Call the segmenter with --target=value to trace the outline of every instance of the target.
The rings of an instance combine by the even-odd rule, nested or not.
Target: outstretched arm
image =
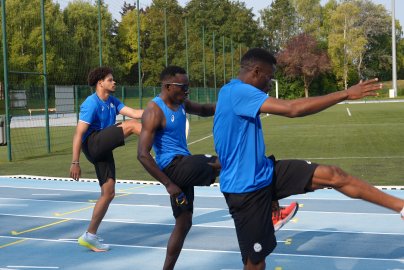
[[[153,143],[154,138],[156,131],[162,127],[163,123],[163,114],[161,110],[154,102],[150,102],[147,107],[143,114],[142,119],[143,126],[139,137],[137,158],[146,170],[157,180],[165,186],[167,191],[171,196],[175,197],[182,192],[180,188],[171,181],[167,175],[162,172],[151,155],[150,153]]]
[[[186,100],[184,103],[186,112],[190,114],[192,114],[204,117],[211,116],[213,116],[215,112],[216,104],[203,104],[195,103],[189,100]]]
[[[317,113],[338,103],[345,100],[353,100],[360,99],[367,96],[377,96],[376,92],[382,88],[382,84],[378,83],[378,79],[371,79],[357,84],[347,89],[322,96],[306,98],[301,98],[293,100],[285,100],[272,98],[268,98],[263,104],[260,109],[260,113],[267,113],[289,117],[299,117]]]
[[[144,111],[140,109],[134,109],[130,107],[126,106],[125,106],[118,112],[122,115],[130,117],[133,119],[141,119]]]

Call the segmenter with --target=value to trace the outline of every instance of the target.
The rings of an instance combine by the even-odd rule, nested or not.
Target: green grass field
[[[382,185],[404,185],[404,175],[402,167],[404,163],[404,103],[380,103],[368,104],[349,104],[337,105],[316,115],[300,118],[291,119],[270,115],[263,115],[262,121],[268,155],[273,154],[279,159],[308,159],[314,162],[340,166],[349,173],[367,180],[373,184]],[[33,133],[19,142],[13,142],[14,145],[40,145],[36,157],[7,162],[6,146],[0,147],[0,175],[24,174],[41,176],[68,177],[71,158],[71,141],[75,127],[65,127],[61,128],[53,127],[51,133],[58,134],[59,142],[51,146],[55,153],[47,155],[43,145],[34,142],[41,137],[36,129],[29,129]],[[136,159],[137,145],[137,137],[130,137],[126,145],[114,151],[118,179],[153,180],[143,168]],[[201,153],[214,154],[213,139],[211,135],[212,125],[212,118],[192,118],[189,139],[191,153]],[[81,160],[82,178],[95,178],[95,173],[93,167],[82,154]],[[30,146],[25,151],[32,151]]]

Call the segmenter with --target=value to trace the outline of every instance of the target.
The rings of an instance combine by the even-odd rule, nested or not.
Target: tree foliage
[[[378,77],[384,80],[391,80],[391,16],[385,8],[368,0],[330,0],[322,7],[319,0],[274,0],[268,2],[268,7],[260,11],[261,17],[257,18],[251,9],[239,0],[191,0],[183,7],[175,0],[153,0],[149,6],[142,6],[140,13],[140,38],[137,33],[138,13],[135,0],[125,1],[121,9],[121,20],[114,20],[105,3],[101,1],[102,64],[112,66],[119,84],[138,84],[138,64],[140,60],[142,85],[151,86],[159,85],[158,75],[165,65],[179,65],[189,69],[191,84],[195,86],[219,87],[237,74],[240,57],[250,47],[264,47],[276,53],[281,51],[279,61],[282,65],[277,73],[282,95],[292,97],[303,96],[304,87],[306,96],[323,93],[321,88],[333,89],[353,83],[362,77]],[[48,84],[85,84],[88,71],[100,64],[98,32],[98,0],[73,0],[62,10],[54,0],[45,0],[47,64]],[[25,71],[41,73],[43,68],[40,5],[40,0],[6,0],[9,65],[10,71]],[[397,58],[398,78],[404,79],[404,45],[401,26],[397,20]],[[20,75],[10,72],[10,84],[15,87],[20,84],[31,85],[42,85],[42,76]],[[332,64],[332,73],[324,74],[326,65],[315,57],[325,49]],[[307,43],[298,45],[299,38],[311,36]],[[141,59],[138,59],[138,40],[140,44]],[[285,57],[297,51],[294,57]]]
[[[296,35],[298,33],[297,20],[297,14],[295,9],[291,4],[290,0],[276,0],[272,2],[271,7],[266,8],[261,11],[262,22],[264,27],[264,32],[266,36],[266,46],[275,53],[282,49],[289,39]]]
[[[301,34],[291,39],[286,45],[285,49],[280,52],[277,57],[279,66],[281,66],[287,77],[292,78],[301,77],[304,84],[305,97],[309,97],[309,88],[314,79],[316,78],[321,74],[328,72],[330,69],[330,62],[328,57],[326,51],[320,49],[315,38],[307,34]]]

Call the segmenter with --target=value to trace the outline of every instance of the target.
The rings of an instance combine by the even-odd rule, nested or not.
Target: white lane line
[[[43,193],[45,194],[41,194],[37,193],[39,194],[32,194],[32,196],[61,196],[61,194],[51,194],[49,193],[50,194]]]
[[[281,230],[287,231],[310,232],[315,232],[322,233],[320,232],[331,233],[335,233],[358,234],[381,235],[389,235],[404,236],[404,233],[388,232],[379,232],[357,231],[353,231],[331,230],[326,230],[320,229],[316,230],[302,229],[290,229],[282,228]],[[174,226],[174,223],[144,222],[139,221],[127,222],[123,222],[110,220],[106,222],[116,223],[133,224],[149,225],[170,226]],[[231,225],[215,225],[197,224],[193,224],[192,227],[205,228],[209,228],[234,229],[234,224],[233,224],[230,219],[226,222],[231,222]],[[0,213],[0,216],[30,217],[34,218],[57,219],[61,218],[42,216],[19,215],[11,214],[6,214]],[[80,221],[89,221],[89,219],[79,218],[69,218],[69,220]],[[318,212],[312,211],[317,214],[322,214]],[[346,213],[336,213],[342,215]],[[0,236],[0,238],[8,236]],[[380,214],[372,214],[375,215],[382,215]],[[385,215],[391,215],[389,214],[382,214]],[[305,211],[301,211],[301,213]],[[348,213],[351,214],[353,213]]]
[[[59,267],[55,266],[18,266],[10,265],[12,266],[7,266],[8,268],[27,269],[59,269]]]
[[[350,108],[346,108],[348,114],[351,118],[351,113],[349,109]]]
[[[66,239],[60,238],[62,239],[58,239],[59,241],[66,242],[75,242],[78,240],[76,239]]]
[[[354,156],[350,157],[319,157],[305,158],[301,158],[297,157],[296,159],[310,160],[321,160],[319,159],[328,160],[335,160],[352,159],[400,159],[404,158],[404,156],[383,156],[385,157],[377,156],[372,157],[364,156],[363,157],[357,156]]]
[[[188,143],[188,145],[193,145],[191,144],[197,143],[204,140],[213,136],[213,134],[212,134],[208,136],[207,136],[192,142]]]
[[[357,257],[335,256],[313,255],[312,254],[308,255],[304,254],[290,254],[272,253],[271,256],[279,256],[286,257],[284,256],[302,257],[325,258],[335,259],[358,260],[362,260],[385,261],[395,261],[404,263],[404,259],[391,259],[381,258],[361,257]],[[222,250],[195,249],[184,248],[183,251],[197,252],[216,253],[240,254],[240,251]],[[151,249],[162,250],[166,250],[166,247],[141,246],[137,245],[128,245],[110,244],[110,246],[122,247],[135,248]],[[9,237],[7,238],[27,239],[36,241],[55,242],[60,242],[74,244],[70,241],[63,241],[48,239],[33,238],[19,237]]]
[[[304,257],[323,258],[339,259],[356,260],[364,260],[383,261],[391,261],[404,262],[404,259],[392,259],[380,258],[360,257],[356,257],[336,256],[331,256],[319,255],[315,255],[295,254],[288,254],[272,253],[271,256],[285,256],[300,257]]]
[[[4,206],[9,207],[26,207],[29,205],[27,204],[0,204],[0,207]]]

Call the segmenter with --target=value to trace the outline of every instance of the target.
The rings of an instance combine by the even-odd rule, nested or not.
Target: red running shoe
[[[298,202],[292,202],[289,206],[285,207],[283,206],[279,206],[279,202],[273,202],[272,216],[272,220],[275,232],[276,231],[277,231],[287,223],[294,217],[298,210],[299,206]]]

